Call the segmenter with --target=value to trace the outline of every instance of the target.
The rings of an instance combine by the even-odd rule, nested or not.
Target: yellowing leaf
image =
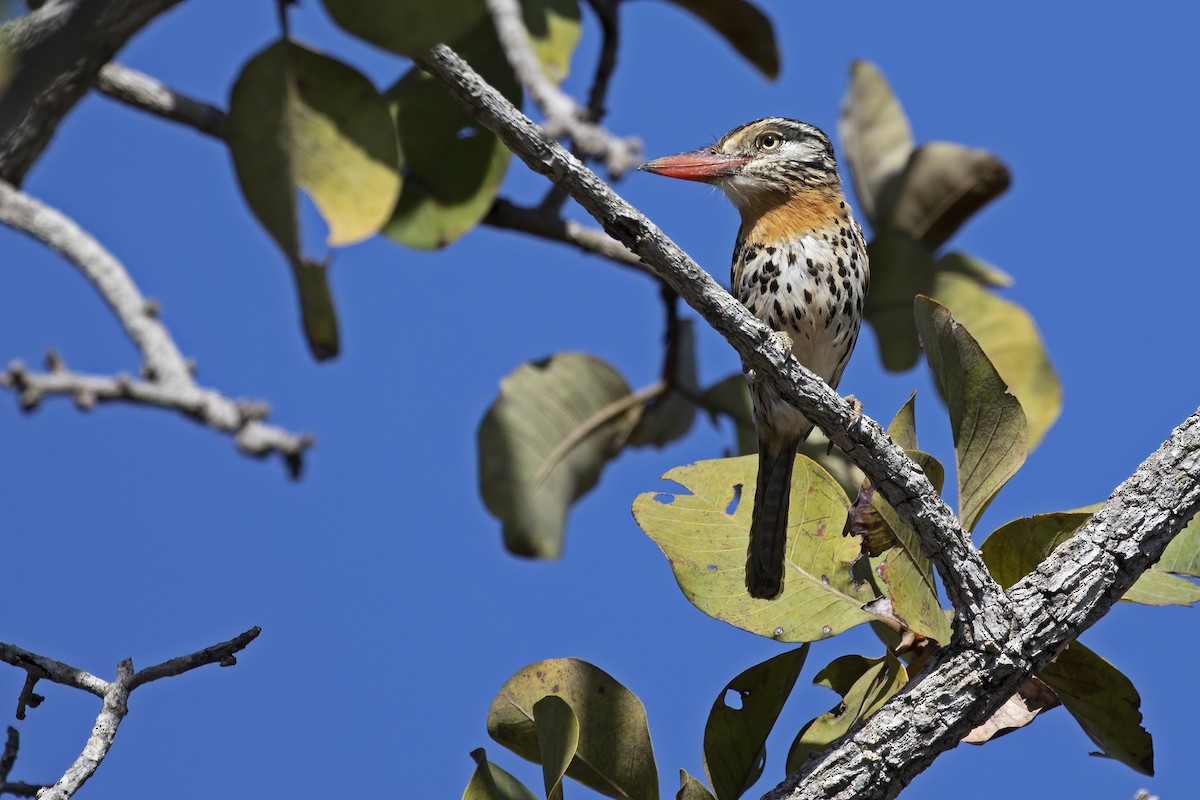
[[[662,549],[685,596],[703,612],[746,630],[783,641],[812,641],[828,637],[873,618],[861,607],[874,598],[870,588],[851,579],[850,567],[859,556],[859,540],[841,535],[850,503],[845,494],[828,473],[803,456],[797,458],[792,486],[783,594],[773,601],[752,600],[744,586],[746,553],[757,470],[756,456],[700,462],[672,470],[663,477],[684,487],[679,493],[653,492],[638,496],[633,506],[634,517],[644,532]]]
[[[704,768],[718,800],[737,800],[759,779],[763,770],[766,740],[802,669],[809,647],[807,643],[800,648],[781,654],[745,670],[729,683],[714,702],[704,731]]]
[[[843,698],[838,706],[805,725],[795,739],[787,757],[786,770],[789,774],[799,770],[810,755],[822,750],[834,741],[852,730],[877,710],[907,683],[907,673],[902,663],[891,653],[881,658],[872,659],[856,655],[847,655],[834,660],[815,677],[814,684],[830,687]]]
[[[348,66],[289,41],[280,41],[257,54],[243,69],[231,92],[227,136],[240,187],[252,211],[283,251],[292,268],[310,348],[318,360],[338,354],[337,327],[324,266],[301,254],[296,192],[299,187],[310,195],[329,227],[330,245],[348,244],[374,234],[389,217],[400,187],[395,132],[386,108],[371,82]]]
[[[435,2],[420,0],[381,2],[374,0],[321,0],[331,17],[342,29],[378,46],[407,55],[414,54],[438,43],[451,41],[486,18],[485,0],[439,0]]]
[[[571,57],[580,38],[582,28],[578,0],[523,0],[524,21],[534,50],[551,78],[560,82],[568,75]]]
[[[956,274],[940,273],[937,278],[933,296],[949,310],[955,319],[969,330],[1020,404],[1027,420],[1029,449],[1036,447],[1060,413],[1062,406],[1062,387],[1050,362],[1036,324],[1026,310],[980,287],[976,281]]]
[[[565,774],[607,796],[629,800],[658,800],[658,780],[643,704],[634,694],[602,670],[579,659],[567,658],[540,661],[523,668],[507,680],[489,708],[487,728],[494,740],[526,759],[541,764],[543,756],[539,743],[535,708],[544,697],[556,697],[565,702],[578,720],[578,746]]]
[[[946,308],[930,298],[922,296],[916,300],[916,324],[940,391],[948,406],[955,446],[959,499],[959,516],[965,529],[971,531],[996,494],[1024,462],[1027,452],[1027,425],[1021,407],[972,335],[954,319]]]
[[[1015,284],[1012,276],[995,266],[975,256],[960,252],[951,252],[943,255],[936,261],[936,266],[939,273],[951,273],[965,276],[971,278],[983,286],[1006,288]]]
[[[1130,680],[1107,661],[1077,642],[1073,643],[1052,662],[1037,673],[1055,692],[1066,708],[1101,751],[1094,754],[1114,759],[1145,775],[1154,775],[1152,736],[1143,728],[1140,707],[1140,697]]]
[[[886,79],[875,64],[864,61],[856,61],[851,64],[850,85],[842,106],[838,124],[838,132],[860,207],[873,228],[878,232],[877,209],[887,204],[886,196],[896,191],[898,177],[907,163],[913,148],[913,138],[909,121]]]
[[[526,363],[502,380],[500,394],[489,409],[478,431],[479,477],[482,496],[488,510],[502,521],[505,547],[515,554],[538,558],[556,558],[561,555],[567,511],[570,505],[595,485],[605,464],[621,449],[640,414],[640,404],[606,417],[606,410],[630,397],[630,389],[621,376],[606,363],[583,354],[565,353],[540,362]]]
[[[767,78],[776,79],[779,71],[779,52],[773,27],[769,19],[755,6],[745,0],[669,0],[674,4],[690,12],[703,21],[719,34]]]
[[[258,54],[244,67],[231,93],[228,135],[231,152],[246,201],[283,249],[290,254],[298,249],[295,188],[305,189],[330,227],[329,244],[340,245],[362,240],[377,231],[389,216],[400,187],[395,133],[385,104],[369,80],[343,63],[288,41],[280,41]]]
[[[1200,515],[1196,515],[1171,541],[1155,568],[1168,572],[1196,577],[1200,577]]]

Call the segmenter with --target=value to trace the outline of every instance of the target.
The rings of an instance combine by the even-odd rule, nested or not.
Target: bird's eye
[[[773,132],[769,132],[761,135],[758,140],[757,145],[760,150],[768,151],[777,149],[782,142],[782,137],[778,134]]]

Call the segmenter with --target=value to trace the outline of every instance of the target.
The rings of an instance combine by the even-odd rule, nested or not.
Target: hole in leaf
[[[707,566],[707,570],[711,572],[715,572],[718,568],[715,564],[711,564]]]
[[[733,488],[733,496],[726,508],[726,514],[732,516],[736,513],[741,497],[743,488],[742,484],[736,484]]]
[[[479,135],[479,129],[471,125],[467,125],[457,131],[455,135],[458,140],[465,140],[473,138]]]
[[[736,690],[732,689],[727,689],[724,695],[723,700],[725,706],[734,710],[741,710],[743,706],[742,698],[742,694]]]
[[[667,493],[657,493],[654,498],[655,501],[661,504],[668,505],[673,503],[675,499],[675,496]]]

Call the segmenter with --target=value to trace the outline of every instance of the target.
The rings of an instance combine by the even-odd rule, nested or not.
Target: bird
[[[781,117],[764,117],[737,127],[708,147],[658,158],[643,164],[639,169],[667,177],[708,183],[722,190],[740,213],[741,221],[733,252],[730,290],[756,318],[767,324],[798,361],[836,389],[858,338],[870,277],[865,239],[843,191],[832,144],[823,130],[802,121]],[[746,369],[759,448],[757,477],[744,581],[752,598],[777,599],[783,589],[790,495],[795,453],[811,432],[814,425],[750,369]]]

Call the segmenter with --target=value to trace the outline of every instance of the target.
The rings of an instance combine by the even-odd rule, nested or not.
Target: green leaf
[[[536,796],[518,780],[510,774],[487,760],[485,748],[479,748],[471,753],[471,757],[476,761],[477,767],[470,780],[461,800],[537,800]]]
[[[916,149],[898,178],[896,191],[878,211],[880,230],[888,228],[905,231],[921,241],[932,250],[940,246],[972,215],[1008,188],[1012,179],[1007,167],[990,153],[953,143],[931,142]]]
[[[578,746],[565,774],[607,796],[629,800],[658,800],[658,781],[644,708],[636,696],[602,670],[578,658],[543,660],[527,666],[508,679],[492,703],[488,716],[488,731],[494,740],[531,762],[542,763],[534,706],[546,696],[557,696],[567,703],[577,718],[579,727]]]
[[[1062,410],[1062,387],[1050,362],[1035,322],[1026,310],[980,287],[976,281],[959,275],[943,273],[938,276],[933,296],[948,309],[955,319],[969,330],[1021,406],[1028,424],[1028,449],[1036,447]]]
[[[906,402],[893,418],[887,430],[888,435],[898,445],[907,450],[914,450],[918,448],[918,441],[915,423],[915,389]]]
[[[806,644],[799,648],[776,656],[744,671],[729,683],[714,702],[704,731],[704,768],[718,800],[738,800],[761,776],[765,760],[765,746],[767,738],[802,669],[810,645]],[[736,697],[736,707],[729,704],[730,697]]]
[[[872,286],[866,302],[865,317],[874,329],[885,368],[894,372],[908,370],[916,364],[920,353],[920,343],[914,323],[913,302],[916,295],[929,293],[934,287],[935,270],[930,249],[908,234],[897,231],[885,231],[874,238],[868,247],[872,276]]]
[[[504,546],[515,554],[538,558],[556,558],[561,555],[568,507],[595,485],[605,464],[621,450],[641,411],[637,404],[621,410],[620,404],[629,402],[630,390],[621,376],[603,361],[578,353],[564,353],[539,362],[525,363],[502,380],[500,393],[483,419],[478,434],[480,488],[487,509],[503,522]]]
[[[1074,642],[1052,662],[1044,667],[1038,674],[1054,690],[1065,707],[1101,751],[1093,754],[1114,759],[1145,775],[1154,775],[1152,738],[1142,725],[1142,715],[1140,711],[1140,696],[1129,679],[1108,662],[1078,642]]]
[[[1062,542],[1071,537],[1091,516],[1091,512],[1055,512],[1012,520],[996,529],[984,542],[980,549],[984,561],[994,578],[1006,590],[1034,570],[1049,553]]]
[[[1160,560],[1153,569],[1200,578],[1200,515],[1196,515],[1169,543]]]
[[[909,121],[886,79],[874,64],[864,61],[854,61],[851,66],[849,89],[844,99],[838,124],[838,133],[850,171],[859,206],[874,229],[878,232],[877,209],[887,204],[886,195],[894,194],[899,175],[907,163],[913,148],[913,138]]]
[[[772,23],[758,8],[745,0],[669,0],[674,4],[690,12],[711,27],[767,78],[774,80],[779,73],[779,52]]]
[[[1007,588],[1034,570],[1057,546],[1071,537],[1092,516],[1090,511],[1077,512],[1058,512],[1017,519],[1005,524],[992,533],[981,547],[982,557],[998,583]],[[1141,576],[1122,598],[1126,601],[1149,605],[1188,605],[1200,601],[1200,587],[1189,581],[1167,573],[1171,571],[1161,561]]]
[[[815,677],[814,684],[827,686],[843,697],[842,702],[833,709],[806,724],[795,739],[787,757],[786,770],[788,775],[800,769],[809,756],[821,750],[856,727],[877,710],[907,682],[907,673],[902,663],[890,653],[881,658],[872,659],[856,655],[847,655],[834,660]]]
[[[662,447],[686,435],[694,424],[697,408],[691,398],[699,395],[693,322],[689,320],[680,320],[676,332],[677,340],[674,345],[678,362],[675,366],[675,384],[679,390],[673,389],[648,403],[640,420],[630,436],[629,444],[633,446],[653,446]]]
[[[580,733],[579,721],[568,703],[557,695],[549,695],[537,701],[533,707],[534,719],[546,795],[549,800],[563,800],[562,780],[570,763],[577,751]]]
[[[951,252],[943,255],[936,261],[936,266],[939,273],[951,273],[965,276],[971,278],[983,286],[1004,288],[1011,287],[1014,283],[1012,276],[997,267],[974,256],[960,252]]]
[[[375,0],[321,0],[331,18],[346,31],[380,47],[407,55],[412,55],[441,42],[450,42],[486,18],[485,0],[440,0],[436,3],[410,0],[397,2],[379,2]]]
[[[687,772],[681,769],[680,772],[680,788],[676,795],[676,800],[716,800],[713,795],[704,784],[688,774]]]
[[[293,270],[311,350],[319,360],[337,355],[338,348],[337,326],[323,266],[301,254],[296,191],[300,187],[310,196],[329,227],[329,245],[347,244],[371,236],[389,217],[400,187],[395,132],[385,105],[369,80],[348,66],[289,41],[280,41],[260,52],[245,65],[231,92],[227,136],[239,184],[250,208],[283,251]]]
[[[703,612],[743,629],[783,641],[811,641],[826,638],[873,618],[861,607],[874,598],[867,585],[854,583],[849,568],[859,556],[859,541],[841,535],[850,501],[829,474],[806,458],[798,456],[793,477],[783,594],[772,602],[752,599],[744,588],[745,559],[757,471],[755,456],[700,462],[671,470],[663,478],[678,483],[684,490],[677,493],[653,492],[640,495],[633,504],[634,517],[645,533],[662,549],[685,596]]]
[[[494,201],[512,155],[498,137],[475,120],[432,76],[414,67],[384,93],[395,121],[406,182],[395,209],[383,232],[399,243],[422,250],[446,246],[473,228],[484,217]],[[521,103],[521,89],[502,51],[490,21],[486,21],[452,45],[468,61],[474,69],[518,107]]]
[[[340,348],[339,334],[335,308],[328,284],[326,265],[303,257],[293,265],[293,276],[299,296],[302,322],[310,351],[319,362],[338,356]]]
[[[1023,464],[1027,453],[1027,425],[1020,403],[1010,392],[972,335],[954,319],[946,308],[930,298],[921,296],[916,300],[916,321],[930,366],[949,411],[955,447],[959,497],[959,516],[966,530],[972,530],[995,495]]]

